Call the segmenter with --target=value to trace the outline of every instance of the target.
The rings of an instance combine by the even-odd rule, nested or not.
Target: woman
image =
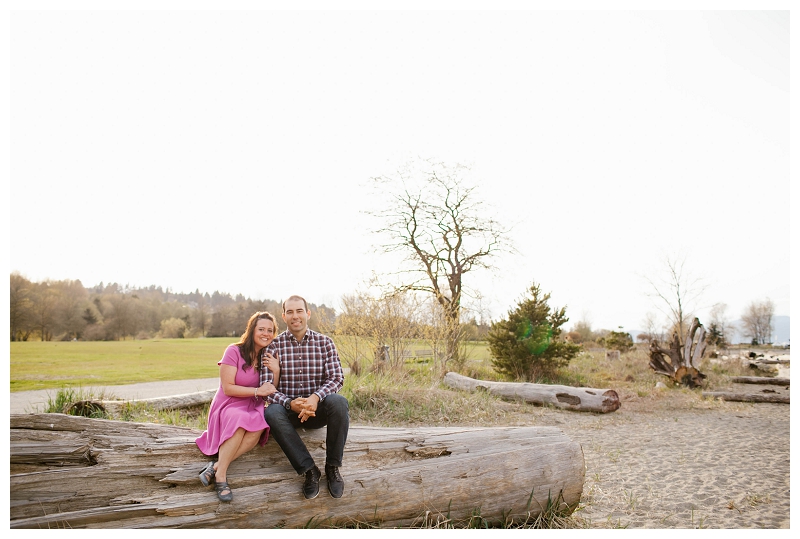
[[[227,482],[227,470],[232,461],[259,444],[263,446],[268,439],[269,427],[264,418],[264,397],[274,393],[279,380],[279,360],[269,354],[262,358],[265,347],[274,339],[277,328],[275,316],[267,312],[257,312],[249,318],[246,330],[237,343],[228,346],[222,359],[218,363],[220,367],[220,386],[210,406],[207,430],[196,440],[197,446],[206,455],[219,454],[217,462],[210,462],[200,474],[201,483],[206,486],[215,481],[218,498],[224,502],[232,501],[232,491]],[[273,373],[274,383],[265,383],[259,387],[260,364],[262,359]]]

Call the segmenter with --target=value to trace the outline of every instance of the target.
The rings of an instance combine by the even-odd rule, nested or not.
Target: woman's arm
[[[230,365],[222,364],[220,367],[220,374],[221,386],[225,395],[231,397],[241,397],[254,396],[254,387],[239,386],[235,384],[235,379],[237,367]]]
[[[259,387],[241,386],[235,384],[236,369],[238,368],[231,365],[222,364],[220,367],[220,378],[223,391],[226,396],[233,397],[252,397],[257,396],[264,397],[275,392],[275,386],[270,383],[266,383]]]

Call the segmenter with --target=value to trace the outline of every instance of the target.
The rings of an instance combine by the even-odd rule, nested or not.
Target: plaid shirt
[[[339,356],[332,339],[308,328],[305,335],[299,343],[290,331],[283,332],[264,350],[279,358],[281,368],[277,392],[267,397],[266,401],[271,404],[276,403],[284,406],[293,399],[300,397],[308,397],[314,392],[322,402],[327,395],[338,392],[342,388],[344,377]],[[273,373],[268,370],[264,361],[260,376],[260,384],[273,381]]]

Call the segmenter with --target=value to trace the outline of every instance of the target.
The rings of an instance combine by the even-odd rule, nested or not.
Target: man
[[[343,453],[349,427],[349,405],[347,400],[337,393],[342,387],[344,378],[339,356],[332,339],[308,328],[310,316],[306,299],[293,295],[283,302],[282,317],[288,328],[267,347],[266,352],[280,359],[280,373],[277,391],[267,398],[268,405],[263,412],[271,433],[299,475],[305,475],[303,493],[306,499],[312,499],[318,496],[321,473],[304,443],[296,431],[297,427],[318,428],[327,425],[325,472],[329,491],[332,497],[339,498],[343,495],[344,483],[339,471],[342,464]],[[266,363],[261,369],[260,384],[272,380],[272,372],[266,369]]]

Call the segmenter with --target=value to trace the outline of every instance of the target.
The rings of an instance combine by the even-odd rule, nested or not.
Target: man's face
[[[285,302],[285,308],[282,317],[288,327],[290,332],[295,333],[304,332],[307,328],[310,315],[306,310],[303,300],[289,300]]]

